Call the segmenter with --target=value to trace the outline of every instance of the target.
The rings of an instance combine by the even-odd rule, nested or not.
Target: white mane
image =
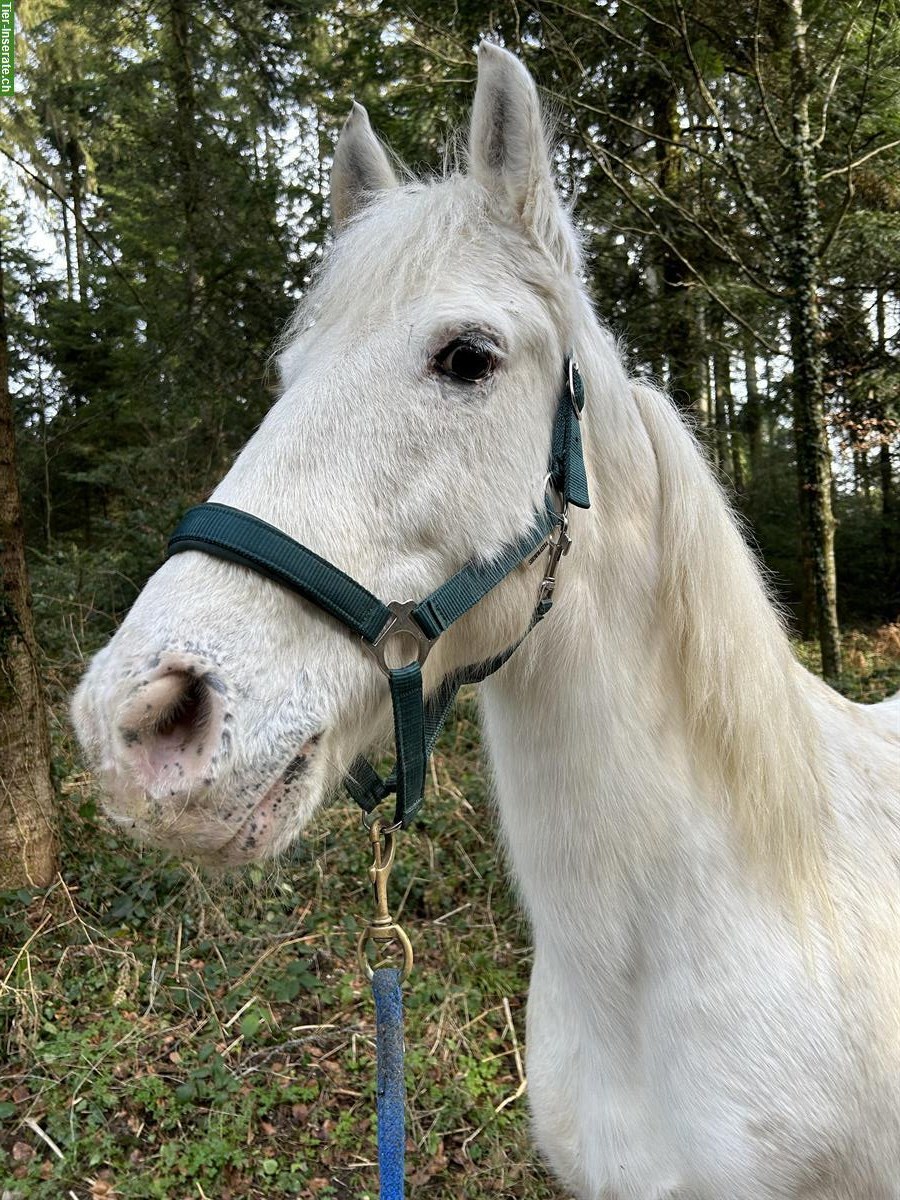
[[[823,751],[803,685],[803,672],[794,658],[783,624],[735,518],[700,449],[666,396],[645,384],[635,383],[631,389],[653,446],[659,473],[662,554],[659,586],[660,610],[673,633],[686,712],[696,750],[714,769],[722,784],[721,799],[726,812],[737,824],[746,847],[761,861],[771,863],[777,875],[793,890],[822,883],[822,823],[826,813],[823,785],[816,768]]]

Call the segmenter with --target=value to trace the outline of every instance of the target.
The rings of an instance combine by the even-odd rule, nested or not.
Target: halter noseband
[[[384,603],[343,571],[273,526],[245,512],[219,503],[204,503],[188,510],[169,541],[167,556],[193,549],[245,566],[303,597],[355,632],[388,679],[393,707],[396,765],[389,778],[383,780],[365,758],[355,760],[344,782],[351,796],[367,814],[391,793],[396,793],[394,825],[406,827],[421,807],[427,761],[462,684],[480,682],[500,668],[551,607],[559,560],[569,549],[567,506],[590,507],[579,422],[584,404],[583,382],[573,357],[566,357],[564,383],[552,428],[548,492],[558,494],[561,508],[556,510],[548,497],[543,511],[536,512],[533,528],[485,564],[474,559],[422,601]],[[524,561],[533,561],[546,545],[550,556],[532,619],[521,639],[496,658],[463,668],[447,677],[426,701],[423,690],[422,667],[436,639]],[[417,656],[405,666],[390,668],[384,659],[387,643],[398,633],[414,640]]]

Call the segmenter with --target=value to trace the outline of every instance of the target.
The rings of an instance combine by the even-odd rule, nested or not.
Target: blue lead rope
[[[380,1183],[380,1200],[404,1200],[405,1114],[405,1087],[403,1067],[403,1017],[400,973],[396,968],[375,968],[372,979],[376,1014],[377,1080],[377,1130]]]

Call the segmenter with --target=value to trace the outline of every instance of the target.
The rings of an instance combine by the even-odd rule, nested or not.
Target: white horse
[[[481,45],[466,174],[400,184],[361,107],[355,105],[338,142],[331,189],[337,240],[281,355],[284,392],[213,496],[260,517],[317,551],[384,598],[423,597],[473,556],[487,559],[529,528],[544,493],[550,431],[565,353],[574,347],[586,384],[585,441],[593,509],[575,514],[554,610],[481,692],[483,723],[506,846],[533,931],[535,955],[528,1010],[528,1083],[537,1142],[566,1189],[592,1200],[896,1200],[900,1194],[900,805],[891,796],[897,772],[896,706],[857,707],[799,668],[752,557],[694,441],[665,396],[628,376],[612,336],[598,324],[579,276],[579,243],[554,187],[534,82],[510,53]],[[170,559],[150,580],[114,639],[95,659],[75,698],[75,724],[106,788],[110,816],[141,838],[229,865],[276,853],[298,835],[353,760],[390,726],[385,679],[347,631],[318,609],[244,568],[190,551]],[[503,651],[521,635],[533,612],[543,561],[515,572],[439,641],[425,668],[426,683]]]

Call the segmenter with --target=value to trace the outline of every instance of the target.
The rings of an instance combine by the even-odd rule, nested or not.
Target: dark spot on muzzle
[[[203,682],[211,689],[221,695],[227,694],[227,689],[225,684],[221,677],[213,672],[208,672],[202,676]]]
[[[288,765],[283,775],[283,781],[285,786],[292,784],[305,770],[307,766],[307,756],[304,754],[298,754]]]

